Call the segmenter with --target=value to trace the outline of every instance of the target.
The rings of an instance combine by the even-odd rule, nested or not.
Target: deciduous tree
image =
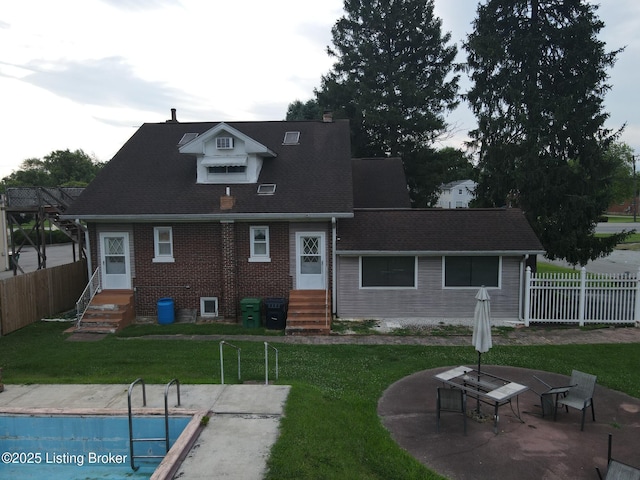
[[[80,149],[72,152],[67,149],[53,151],[42,159],[32,158],[23,161],[20,168],[3,179],[3,185],[8,187],[17,186],[69,187],[76,186],[80,187],[85,186],[92,180],[104,164],[93,159]]]

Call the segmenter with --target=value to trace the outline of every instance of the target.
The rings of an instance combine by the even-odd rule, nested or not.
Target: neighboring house
[[[441,185],[440,188],[441,193],[436,206],[439,208],[453,209],[454,208],[468,208],[470,203],[475,197],[475,190],[477,183],[471,180],[460,180]]]
[[[159,298],[170,297],[177,308],[195,311],[198,316],[238,320],[244,297],[280,297],[290,299],[287,328],[297,320],[301,324],[336,314],[349,318],[410,316],[452,318],[471,314],[479,279],[494,291],[497,313],[517,319],[523,261],[543,250],[523,216],[518,210],[443,211],[411,210],[401,159],[350,159],[350,131],[348,121],[205,122],[179,123],[174,116],[168,122],[142,125],[98,175],[64,216],[85,222],[88,229],[88,251],[92,272],[98,267],[104,291],[133,291],[136,316],[155,316]],[[310,312],[292,300],[299,293],[321,293],[324,313]],[[462,279],[444,281],[441,271],[452,272]],[[472,268],[469,279],[457,271]]]

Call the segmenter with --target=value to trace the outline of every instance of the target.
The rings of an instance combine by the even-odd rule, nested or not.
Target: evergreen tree
[[[608,254],[625,235],[618,235],[605,239],[594,238],[594,229],[597,221],[612,199],[611,180],[617,165],[603,154],[617,134],[603,127],[608,115],[603,110],[604,95],[610,87],[607,83],[607,69],[612,67],[619,51],[607,52],[604,43],[596,37],[605,24],[596,17],[597,6],[578,0],[488,0],[479,6],[473,32],[466,38],[467,66],[473,85],[466,96],[477,118],[478,128],[470,133],[479,155],[480,177],[476,193],[479,201],[486,206],[516,205],[522,208],[551,259],[562,258],[573,264],[584,264],[589,260]]]
[[[331,72],[322,78],[321,88],[315,92],[321,109],[333,111],[336,117],[349,118],[351,122],[353,155],[359,157],[391,155],[398,156],[432,144],[433,140],[446,130],[445,113],[457,105],[458,75],[452,75],[457,48],[449,45],[450,34],[442,34],[442,21],[434,15],[433,0],[345,0],[344,7],[346,14],[336,22],[332,30],[333,48],[328,48],[328,54],[336,59]]]
[[[293,103],[289,104],[286,116],[286,121],[305,120],[320,120],[322,117],[322,111],[316,99],[311,99],[304,103],[299,100],[294,101]]]

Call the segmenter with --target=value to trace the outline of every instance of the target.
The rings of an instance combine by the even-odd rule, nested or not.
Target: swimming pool
[[[135,464],[141,466],[136,472],[131,469],[129,442],[128,416],[74,416],[62,415],[40,416],[19,415],[11,416],[0,415],[0,478],[41,479],[45,478],[54,480],[97,479],[119,480],[124,479],[149,479],[162,459],[135,459]],[[138,416],[133,418],[133,430],[136,438],[164,438],[164,416]],[[135,442],[135,455],[165,455],[165,440],[149,442]],[[173,445],[191,419],[184,417],[169,417],[169,429],[170,445]]]

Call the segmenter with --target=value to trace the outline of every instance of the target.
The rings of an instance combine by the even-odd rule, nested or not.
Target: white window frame
[[[233,137],[226,136],[216,137],[216,149],[221,150],[230,150],[234,148],[234,141]]]
[[[172,227],[162,226],[154,227],[154,257],[152,261],[155,263],[171,263],[175,262],[173,254],[173,240]],[[160,245],[168,243],[169,247],[170,253],[160,253]],[[160,241],[160,237],[161,233],[168,231],[169,235],[169,241]]]
[[[213,318],[218,317],[219,308],[219,304],[218,297],[200,297],[200,316],[204,318]],[[215,305],[215,312],[205,312],[205,301],[213,301]]]
[[[249,262],[271,262],[270,253],[270,246],[269,227],[264,225],[258,226],[250,226],[250,255]],[[256,241],[255,236],[255,232],[258,230],[265,230],[265,240]],[[264,253],[257,254],[255,250],[256,243],[265,244],[266,248]]]

